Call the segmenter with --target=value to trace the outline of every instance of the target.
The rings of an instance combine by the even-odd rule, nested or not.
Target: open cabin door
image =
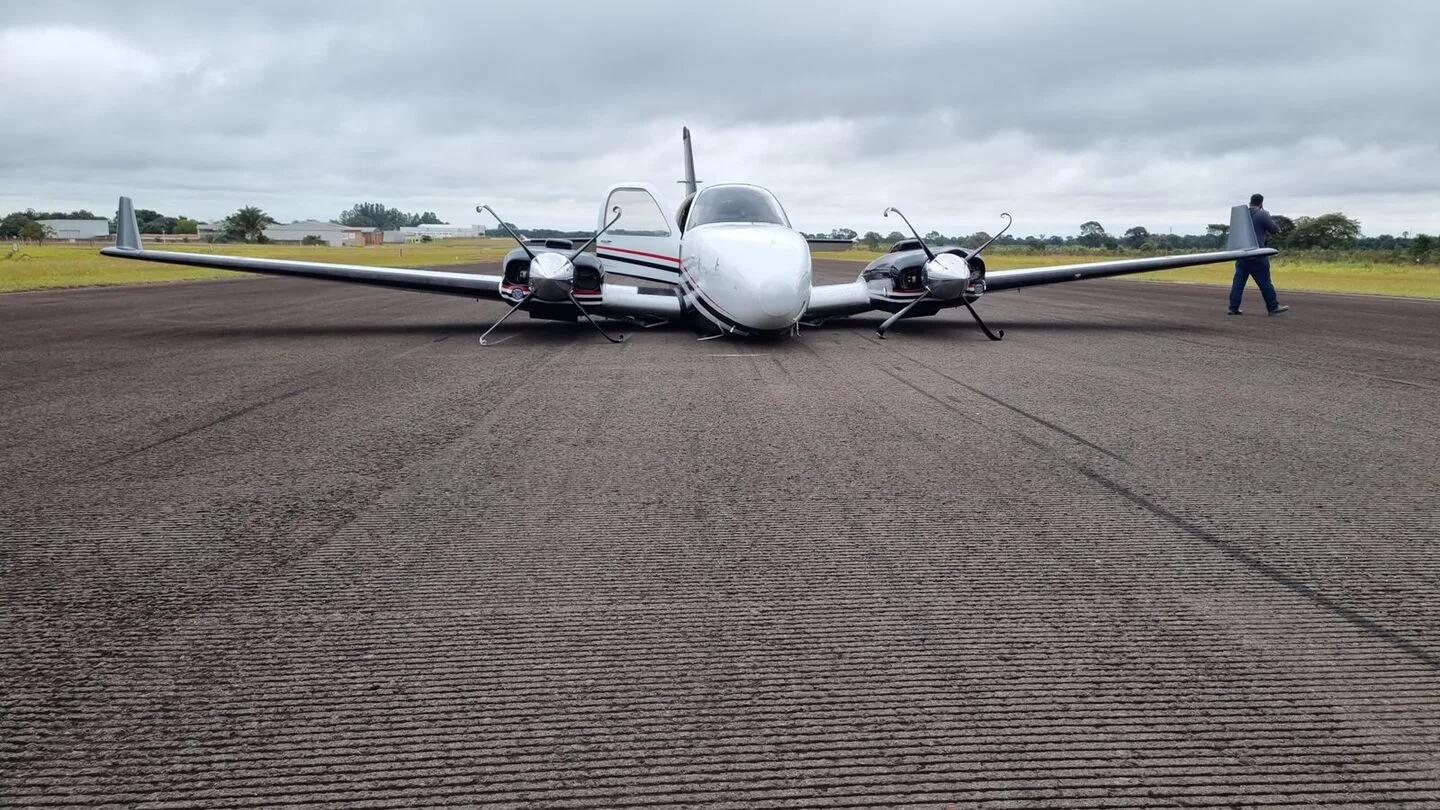
[[[654,186],[644,183],[629,183],[612,186],[607,192],[597,227],[602,227],[613,215],[613,208],[618,206],[622,212],[619,221],[596,241],[596,251],[607,274],[617,274],[670,283],[678,283],[680,237],[678,228],[666,212],[662,197]]]

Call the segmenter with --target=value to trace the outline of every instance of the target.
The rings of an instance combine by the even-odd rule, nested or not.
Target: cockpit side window
[[[788,227],[789,223],[773,197],[761,189],[743,186],[717,186],[701,190],[694,199],[690,207],[687,228],[714,223],[764,223],[780,225]]]

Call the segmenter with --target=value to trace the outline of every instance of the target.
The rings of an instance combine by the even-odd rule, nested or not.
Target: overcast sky
[[[628,180],[652,181],[678,202],[682,124],[691,128],[701,182],[750,181],[773,189],[801,230],[895,230],[882,209],[899,206],[922,232],[994,231],[1009,210],[1016,234],[1073,234],[1090,218],[1117,234],[1132,226],[1195,234],[1259,190],[1272,211],[1294,217],[1340,211],[1360,220],[1365,234],[1440,231],[1440,2],[1017,0],[978,3],[899,0],[673,0],[393,2],[176,3],[45,0],[0,20],[0,212],[31,207],[112,213],[119,194],[164,213],[212,220],[252,203],[279,219],[332,218],[357,201],[375,201],[459,223],[491,222],[473,209],[484,201],[521,226],[593,227],[606,186]]]

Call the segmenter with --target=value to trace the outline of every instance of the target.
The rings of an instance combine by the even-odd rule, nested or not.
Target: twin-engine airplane
[[[852,283],[812,284],[812,259],[806,238],[792,227],[784,208],[772,193],[757,185],[729,183],[698,188],[689,133],[683,131],[686,196],[673,210],[656,187],[646,183],[621,183],[607,189],[595,235],[578,247],[568,240],[545,240],[544,246],[532,246],[511,231],[519,245],[505,256],[501,276],[432,270],[392,268],[149,250],[142,245],[131,199],[120,197],[116,245],[101,249],[103,255],[129,259],[340,281],[509,302],[512,308],[482,335],[480,342],[517,310],[525,309],[532,318],[573,321],[582,316],[612,343],[624,340],[606,333],[592,315],[618,319],[645,326],[684,322],[706,333],[704,339],[728,335],[761,337],[797,334],[800,326],[876,310],[892,313],[876,330],[881,338],[901,318],[928,316],[963,305],[991,340],[1001,340],[981,320],[971,304],[986,292],[1214,263],[1275,254],[1276,249],[1259,247],[1246,206],[1232,207],[1228,244],[1224,251],[987,272],[981,253],[1011,225],[1008,213],[1005,229],[978,248],[931,249],[897,209],[886,208],[903,219],[915,238],[897,242],[889,252],[869,263]],[[606,280],[611,274],[665,283],[664,287],[617,284]],[[509,229],[487,204],[475,210],[487,211]],[[676,210],[672,226],[665,211]]]

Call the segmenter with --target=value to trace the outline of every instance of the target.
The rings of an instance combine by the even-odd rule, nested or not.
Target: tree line
[[[48,220],[92,220],[107,219],[84,209],[68,212],[50,212],[27,209],[23,211],[13,212],[0,219],[0,238],[16,238],[39,242],[54,236],[41,223]],[[149,209],[136,209],[136,217],[142,233],[167,234],[197,234],[198,221],[184,216],[170,217]],[[109,217],[108,222],[108,232],[114,235],[116,228],[115,217]]]
[[[424,224],[448,224],[431,211],[414,214],[378,203],[356,203],[340,214],[336,222],[343,226],[376,228],[391,230]],[[41,242],[54,236],[42,223],[47,220],[90,220],[107,219],[84,209],[68,212],[49,212],[28,209],[0,217],[0,238]],[[267,242],[263,230],[278,221],[256,206],[245,206],[220,221],[221,227],[206,238],[219,242]],[[140,234],[197,235],[199,221],[185,216],[169,216],[150,209],[135,209]],[[114,216],[108,218],[108,233],[114,235],[118,226]]]
[[[1434,236],[1422,234],[1363,236],[1360,222],[1339,212],[1291,218],[1273,214],[1280,232],[1269,237],[1268,245],[1287,250],[1374,251],[1410,258],[1418,262],[1440,261],[1440,244]],[[1209,223],[1202,234],[1153,233],[1140,224],[1129,228],[1118,235],[1111,234],[1099,221],[1091,220],[1080,224],[1078,233],[1069,235],[1001,235],[994,245],[1040,252],[1047,250],[1089,250],[1155,252],[1204,251],[1224,247],[1230,227],[1225,223]],[[447,224],[431,211],[411,213],[376,202],[362,202],[342,212],[335,221],[344,226],[390,230],[425,224]],[[40,223],[45,220],[101,219],[90,211],[47,212],[28,209],[0,218],[0,238],[40,242],[53,237]],[[264,229],[277,221],[258,207],[246,206],[220,221],[221,228],[206,237],[212,241],[265,242]],[[169,216],[150,209],[136,209],[136,218],[142,234],[197,234],[199,222],[186,216]],[[872,250],[887,247],[909,236],[897,230],[884,235],[872,230],[862,235],[849,228],[838,228],[827,233],[806,233],[806,237],[854,241]],[[948,235],[932,230],[923,236],[929,245],[977,247],[991,238],[987,232],[979,231],[966,235]],[[594,231],[532,228],[522,232],[528,237],[588,238]],[[503,237],[509,235],[501,226],[485,229],[486,236]],[[114,217],[109,219],[109,233],[115,233]],[[517,232],[523,231],[517,225],[506,223]]]
[[[381,203],[368,202],[357,204],[341,213],[338,220],[339,224],[351,227],[378,228],[382,230],[397,230],[403,227],[413,227],[425,224],[450,224],[443,221],[432,211],[425,211],[419,214],[408,213],[392,207],[386,207]]]
[[[1330,250],[1379,251],[1405,255],[1419,262],[1440,260],[1440,248],[1435,237],[1424,234],[1362,236],[1360,222],[1339,212],[1313,216],[1301,216],[1293,219],[1282,215],[1273,215],[1279,231],[1267,240],[1268,246],[1292,250]],[[1129,228],[1119,235],[1112,235],[1099,221],[1091,220],[1081,224],[1077,235],[1031,235],[1022,237],[1006,234],[995,240],[994,245],[1029,249],[1035,251],[1076,249],[1150,252],[1201,251],[1223,248],[1228,238],[1229,223],[1208,224],[1203,234],[1153,233],[1140,224]],[[840,228],[827,233],[804,234],[812,238],[852,240],[870,249],[878,249],[912,237],[897,230],[885,235],[872,231],[860,235],[848,228]],[[923,237],[928,244],[977,247],[991,238],[989,233],[980,231],[967,235],[946,235],[932,230]]]

